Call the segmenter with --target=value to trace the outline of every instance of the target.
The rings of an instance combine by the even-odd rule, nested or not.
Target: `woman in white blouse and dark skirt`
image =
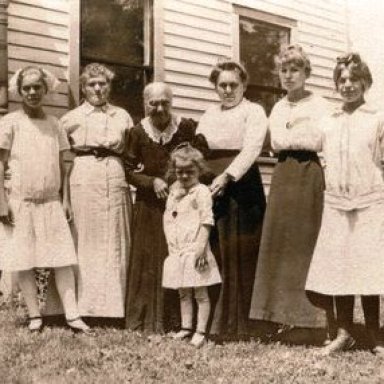
[[[216,176],[210,186],[214,199],[215,228],[211,231],[211,245],[218,262],[223,281],[213,315],[211,334],[219,334],[232,337],[237,337],[248,333],[248,317],[262,224],[265,208],[265,197],[259,171],[254,162],[261,151],[267,130],[267,118],[262,107],[245,99],[243,95],[247,85],[248,75],[244,67],[239,63],[227,60],[219,63],[212,71],[209,79],[214,85],[221,102],[206,111],[201,118],[196,133],[204,135],[211,151],[208,160],[208,165]]]
[[[326,325],[324,312],[312,305],[305,292],[305,283],[322,218],[324,180],[322,168],[317,153],[321,148],[321,130],[318,124],[319,118],[328,113],[329,107],[325,100],[305,89],[305,83],[311,72],[310,62],[300,46],[294,45],[286,48],[279,56],[279,74],[282,85],[288,94],[274,106],[270,118],[271,145],[278,154],[278,161],[273,175],[264,224],[250,314],[251,318],[285,325],[289,329],[294,327],[307,328],[322,328]],[[332,320],[332,304],[329,299],[313,294],[310,298],[318,301],[330,309],[329,314]]]

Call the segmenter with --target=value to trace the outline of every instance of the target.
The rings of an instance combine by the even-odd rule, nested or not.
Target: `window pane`
[[[122,64],[127,64],[140,66],[143,65],[144,53],[144,1],[132,0],[81,0],[81,49],[82,57],[94,61],[105,61]]]
[[[240,17],[240,59],[245,64],[250,76],[250,84],[255,85],[271,86],[278,88],[280,87],[278,75],[276,68],[276,60],[279,53],[281,45],[289,43],[290,29],[244,17]]]

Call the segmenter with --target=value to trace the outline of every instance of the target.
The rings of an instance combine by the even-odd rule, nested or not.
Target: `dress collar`
[[[176,181],[172,186],[171,190],[177,201],[181,200],[184,196],[189,195],[193,193],[197,190],[199,184],[197,184],[192,187],[188,189],[183,188],[180,184],[179,181]]]
[[[90,115],[92,113],[97,111],[101,111],[111,116],[115,115],[116,109],[112,104],[107,103],[100,107],[91,105],[88,101],[85,101],[82,105],[83,110],[86,115]]]
[[[167,128],[163,132],[154,127],[149,117],[145,117],[145,118],[141,120],[141,124],[144,130],[150,138],[152,140],[157,143],[165,144],[171,141],[173,136],[177,132],[180,119],[176,116],[172,115],[171,120]]]
[[[378,112],[378,109],[373,106],[366,103],[364,103],[355,110],[351,115],[355,114],[357,112],[361,113],[374,114]],[[342,105],[337,105],[333,111],[332,114],[334,116],[338,116],[342,115],[347,114],[342,108]]]

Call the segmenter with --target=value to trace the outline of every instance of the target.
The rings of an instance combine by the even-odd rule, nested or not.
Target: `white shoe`
[[[176,340],[182,340],[186,338],[187,338],[192,335],[192,330],[184,328],[181,329],[181,330],[173,335],[172,338]]]
[[[190,344],[196,347],[197,348],[201,348],[206,342],[207,341],[204,333],[196,332],[195,332],[190,342]]]

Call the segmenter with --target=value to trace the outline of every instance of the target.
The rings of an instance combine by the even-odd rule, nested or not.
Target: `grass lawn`
[[[315,347],[289,346],[277,343],[263,344],[256,341],[227,343],[222,345],[208,344],[199,350],[195,349],[186,342],[178,342],[165,337],[157,336],[149,337],[123,330],[111,329],[97,329],[97,337],[74,335],[68,329],[60,327],[46,327],[41,334],[30,334],[19,318],[20,314],[4,305],[0,311],[0,383],[16,383],[20,384],[35,383],[41,384],[50,383],[173,383],[177,384],[200,383],[282,383],[309,383],[384,383],[384,362],[368,351],[358,350],[344,353],[334,357],[318,357]]]

